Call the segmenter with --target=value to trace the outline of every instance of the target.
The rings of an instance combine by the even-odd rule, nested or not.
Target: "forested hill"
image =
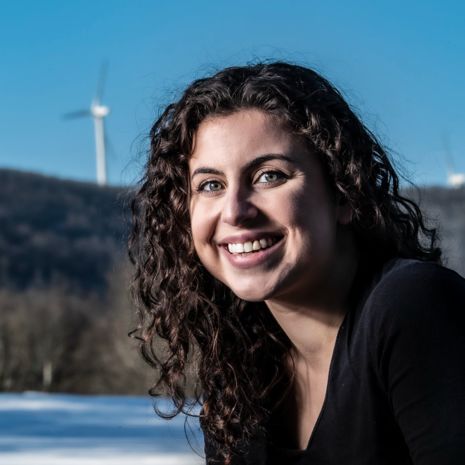
[[[125,253],[127,221],[123,214],[127,205],[127,196],[123,188],[99,187],[94,184],[63,180],[30,173],[0,169],[0,287],[21,290],[27,288],[45,287],[59,285],[66,289],[81,292],[93,291],[100,293],[106,289],[106,278],[114,261]]]
[[[32,287],[46,287],[50,285],[59,285],[74,291],[101,291],[106,289],[106,279],[113,264],[125,254],[128,225],[128,194],[123,188],[99,187],[94,184],[63,180],[30,173],[1,169],[0,174],[0,286],[19,290]],[[465,189],[453,189],[433,187],[407,192],[410,197],[421,198],[421,204],[430,218],[440,222],[440,234],[448,265],[465,275]]]

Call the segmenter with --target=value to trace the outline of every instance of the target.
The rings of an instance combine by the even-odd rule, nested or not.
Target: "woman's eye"
[[[220,182],[216,181],[206,181],[199,185],[198,189],[196,189],[200,192],[216,192],[221,190],[222,186]]]
[[[283,173],[276,171],[266,171],[268,172],[264,172],[258,177],[257,182],[260,183],[273,183],[281,180],[285,177]]]

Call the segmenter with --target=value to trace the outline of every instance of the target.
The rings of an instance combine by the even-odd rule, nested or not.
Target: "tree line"
[[[76,295],[60,285],[43,288],[31,288],[19,293],[8,289],[0,289],[0,390],[9,391],[41,390],[58,392],[89,393],[137,394],[146,393],[153,382],[155,373],[140,359],[137,340],[128,337],[128,332],[136,326],[135,313],[129,297],[128,286],[129,278],[126,264],[115,267],[109,278],[108,292],[103,296],[96,293]]]

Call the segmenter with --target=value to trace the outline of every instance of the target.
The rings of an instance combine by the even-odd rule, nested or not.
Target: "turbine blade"
[[[102,62],[99,75],[96,92],[95,101],[99,105],[101,101],[102,100],[106,78],[108,66],[108,62],[106,60]]]
[[[77,110],[79,111],[75,111],[67,113],[63,115],[63,119],[67,120],[91,116],[92,115],[90,110]]]

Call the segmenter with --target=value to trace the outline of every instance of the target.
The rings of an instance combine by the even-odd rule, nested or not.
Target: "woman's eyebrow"
[[[196,175],[201,174],[211,174],[220,175],[225,174],[221,171],[213,168],[205,167],[200,167],[196,169],[195,169],[192,174],[191,177],[192,180]]]
[[[257,157],[250,161],[245,165],[245,169],[247,169],[248,170],[268,161],[275,160],[281,160],[292,163],[295,163],[295,160],[294,160],[290,157],[280,153],[279,154],[275,154],[271,153],[273,154],[265,154]]]
[[[265,162],[272,160],[283,160],[292,163],[296,163],[293,159],[283,154],[265,154],[255,158],[244,165],[245,170],[249,170]],[[206,167],[199,167],[192,172],[191,179],[192,179],[199,174],[208,174],[223,175],[224,173],[220,170],[214,168]]]

